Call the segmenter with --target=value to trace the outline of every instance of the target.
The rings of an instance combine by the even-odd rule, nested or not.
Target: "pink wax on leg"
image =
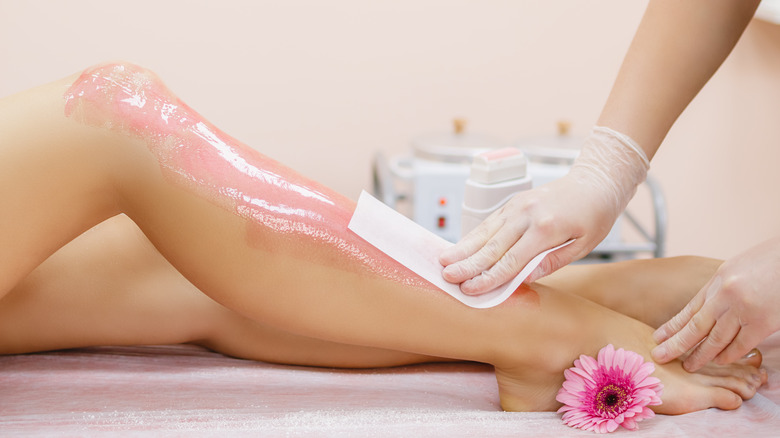
[[[263,155],[219,130],[176,97],[154,73],[135,65],[123,63],[94,66],[83,73],[64,94],[66,115],[89,125],[111,129],[142,139],[156,158],[166,179],[247,220],[248,224],[248,244],[263,247],[263,238],[269,231],[295,239],[309,239],[335,251],[356,264],[386,278],[416,286],[429,287],[428,283],[346,229],[355,206],[352,201],[318,183]]]

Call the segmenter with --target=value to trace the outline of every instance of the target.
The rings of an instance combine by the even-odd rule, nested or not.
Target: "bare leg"
[[[115,195],[109,188],[112,184],[112,170],[120,164],[109,162],[117,156],[94,152],[96,144],[110,145],[114,136],[70,121],[63,117],[63,107],[60,96],[66,91],[69,81],[60,81],[36,89],[0,100],[0,202],[2,206],[0,217],[0,297],[48,257],[52,253],[90,227],[119,212]]]
[[[335,343],[291,334],[245,318],[220,305],[200,292],[170,265],[156,250],[130,219],[123,215],[119,215],[96,226],[62,248],[44,262],[0,301],[0,354],[13,354],[101,345],[143,345],[189,343],[201,345],[222,353],[242,358],[277,363],[315,366],[356,368],[383,367],[445,360],[422,355]]]
[[[538,283],[557,289],[567,290],[618,312],[643,322],[653,327],[658,327],[680,311],[712,277],[722,261],[708,258],[689,256],[668,258],[626,261],[617,263],[584,265],[568,265],[566,269],[544,278]]]
[[[127,217],[120,215],[97,226],[61,249],[40,266],[0,302],[0,352],[5,354],[95,345],[193,343],[236,357],[288,364],[339,367],[382,367],[444,360],[439,358],[382,349],[347,345],[294,335],[245,318],[223,307],[201,293],[164,260],[140,231]],[[737,375],[746,380],[751,378],[750,366],[716,367],[703,370],[697,378],[704,381]],[[664,271],[679,272],[674,263],[662,264],[668,269],[658,269],[660,264],[650,261],[620,265],[641,276],[651,271],[657,283],[663,283]],[[609,276],[590,275],[589,279],[600,286],[609,287],[616,274],[595,268],[594,272]],[[646,289],[654,290],[656,286],[650,278]],[[560,273],[559,282],[565,283],[566,275]],[[691,266],[698,264],[695,259],[689,259]],[[583,275],[577,269],[573,278]],[[564,288],[551,293],[564,293]],[[760,365],[760,357],[753,364]]]
[[[94,227],[52,255],[0,301],[0,353],[9,354],[97,345],[195,343],[237,357],[279,363],[335,367],[379,367],[444,360],[423,355],[340,344],[290,334],[243,317],[218,304],[201,293],[163,258],[130,219],[123,215],[118,215]],[[546,278],[543,283],[551,289],[577,294],[648,324],[672,314],[703,285],[719,265],[718,261],[696,257],[677,257],[669,259],[639,260],[606,265],[587,265],[567,267]]]
[[[118,211],[125,212],[137,223],[159,251],[198,288],[223,305],[247,317],[293,333],[339,343],[410,352],[416,354],[484,362],[496,365],[503,408],[511,410],[555,409],[554,395],[562,380],[562,371],[580,354],[593,354],[608,342],[648,356],[653,344],[650,327],[579,297],[538,286],[535,291],[523,286],[505,305],[479,312],[465,307],[448,297],[426,288],[416,279],[346,232],[345,226],[354,206],[349,201],[271,161],[221,133],[179,102],[153,75],[130,65],[108,71],[96,70],[78,80],[79,89],[69,91],[77,118],[65,119],[61,91],[68,88],[74,77],[0,103],[0,144],[9,159],[0,161],[0,179],[17,168],[13,181],[22,195],[1,192],[12,201],[0,229],[3,255],[21,260],[0,268],[8,290],[62,243]],[[659,412],[678,413],[715,406],[731,410],[756,391],[743,374],[724,378],[689,376],[676,362],[658,367],[657,374],[668,387]],[[24,213],[24,202],[44,198],[47,212]],[[24,230],[24,219],[50,231],[46,236]],[[81,101],[79,97],[97,95],[97,101]],[[53,171],[55,178],[38,178],[39,174]],[[97,126],[84,127],[77,119]]]

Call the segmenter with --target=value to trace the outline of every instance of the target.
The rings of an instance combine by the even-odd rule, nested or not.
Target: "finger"
[[[473,255],[479,250],[496,234],[503,224],[505,222],[495,215],[491,215],[463,237],[460,241],[446,249],[439,255],[439,260],[442,265],[447,266],[461,261]]]
[[[708,292],[716,283],[711,279],[682,310],[656,330],[653,334],[654,340],[658,343],[664,342],[674,335],[679,332],[702,307],[705,303]]]
[[[542,252],[556,245],[556,239],[541,234],[528,232],[508,249],[496,263],[476,277],[461,284],[461,289],[464,293],[473,295],[489,291],[509,281],[524,269],[530,260]],[[494,239],[498,240],[502,238],[500,231]]]
[[[471,233],[461,242],[466,249],[456,251],[456,257],[443,252],[439,259],[443,261],[460,259],[456,262],[445,266],[442,272],[443,279],[451,283],[461,283],[474,277],[492,266],[503,254],[513,242],[502,242],[496,235],[500,230],[501,221],[490,220],[482,229],[475,233]],[[453,250],[454,246],[447,250]],[[502,248],[503,244],[507,247]]]
[[[707,336],[692,352],[685,360],[683,364],[685,369],[690,372],[694,372],[716,357],[720,353],[735,339],[740,330],[740,325],[738,319],[728,311],[722,318],[718,319],[712,329]]]
[[[666,341],[681,330],[702,307],[704,300],[703,295],[698,294],[682,310],[656,330],[653,334],[654,340],[659,343]]]
[[[701,311],[694,314],[682,328],[671,337],[658,346],[653,349],[651,353],[653,359],[661,364],[666,363],[678,357],[695,346],[705,338],[715,324],[715,319],[707,313]]]
[[[502,219],[503,224],[490,239],[487,243],[474,254],[466,259],[445,268],[442,274],[447,281],[465,283],[470,280],[472,289],[463,289],[463,283],[460,288],[465,293],[479,294],[490,290],[501,282],[494,276],[499,275],[503,278],[510,274],[498,269],[479,279],[496,265],[519,240],[525,238],[525,221],[520,220],[507,222]],[[474,285],[486,284],[488,286],[480,286],[475,289]],[[477,277],[476,283],[473,281]]]
[[[537,253],[546,249],[544,241],[546,236],[528,231],[517,239],[504,228],[497,233],[493,240],[498,242],[512,240],[512,245],[504,251],[496,261],[473,278],[461,284],[461,290],[467,294],[477,294],[489,291],[508,281],[520,272]],[[488,250],[487,246],[482,250]]]
[[[721,364],[731,363],[742,358],[759,344],[765,337],[755,330],[751,330],[749,326],[743,326],[732,342],[714,359],[716,363]]]
[[[451,265],[444,269],[443,274],[445,280],[455,283],[471,282],[475,278],[483,277],[482,281],[500,272],[495,270],[491,273],[487,274],[490,269],[501,259],[509,248],[510,243],[503,239],[495,237],[483,246],[477,253],[462,261],[455,264]]]
[[[576,239],[575,242],[548,254],[534,271],[526,278],[525,283],[532,283],[539,279],[552,273],[566,265],[581,258],[589,252],[586,248],[585,242],[580,243]]]
[[[762,361],[762,353],[757,349],[753,349],[748,353],[749,357],[745,356],[733,362],[742,366],[734,367],[721,365],[710,362],[700,369],[697,373],[702,375],[719,376],[732,376],[744,378],[749,378],[754,375],[758,377],[758,369],[761,365]]]

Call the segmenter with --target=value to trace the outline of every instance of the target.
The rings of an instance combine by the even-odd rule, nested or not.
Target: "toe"
[[[758,368],[753,366],[737,363],[726,365],[718,365],[713,363],[709,363],[695,373],[695,374],[699,375],[715,377],[734,377],[745,380],[751,380],[751,376],[758,374]]]
[[[710,386],[712,382],[706,382],[702,380],[710,380],[710,377],[698,379],[700,385],[698,390],[693,392],[676,392],[673,394],[667,394],[666,390],[662,396],[663,402],[661,405],[650,408],[659,414],[677,415],[713,408],[725,410],[734,410],[741,406],[742,402],[742,397],[735,392],[720,386]]]
[[[754,373],[745,374],[741,371],[729,376],[718,377],[708,376],[706,377],[711,380],[709,384],[729,391],[737,396],[742,400],[749,400],[754,396],[761,383],[760,374],[756,368]]]
[[[713,403],[713,407],[724,410],[733,410],[739,408],[742,403],[742,398],[736,393],[727,389],[721,388],[714,388],[712,401]]]

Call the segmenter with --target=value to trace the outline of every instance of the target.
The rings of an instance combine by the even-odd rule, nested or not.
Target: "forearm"
[[[669,130],[677,118],[724,61],[742,34],[758,6],[759,0],[651,0],[624,60],[610,94],[598,121],[598,125],[607,126],[629,136],[643,148],[648,157],[652,158]]]

